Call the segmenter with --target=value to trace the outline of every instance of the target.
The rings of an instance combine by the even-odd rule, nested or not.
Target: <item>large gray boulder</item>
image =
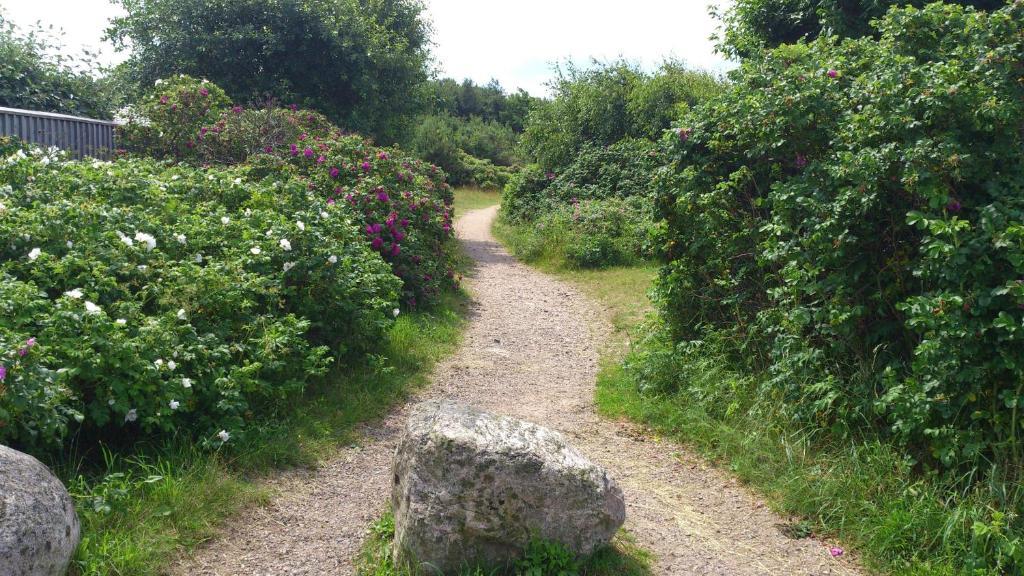
[[[41,463],[34,458],[0,444],[0,573],[4,576],[63,576],[79,541],[80,529],[72,500],[62,483]]]
[[[610,541],[625,520],[625,506],[622,491],[603,469],[589,461],[557,432],[512,418],[493,415],[457,403],[432,401],[415,406],[395,454],[392,498],[395,520],[395,561],[431,573],[452,574],[465,567],[502,568],[520,556],[532,537],[559,542],[578,555],[585,557]]]

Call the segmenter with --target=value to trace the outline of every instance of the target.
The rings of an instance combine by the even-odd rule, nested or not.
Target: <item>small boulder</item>
[[[521,556],[532,537],[561,543],[578,556],[587,556],[610,541],[625,520],[625,506],[622,491],[606,471],[589,461],[557,432],[517,419],[489,414],[467,406],[447,401],[431,401],[415,406],[395,454],[392,498],[395,520],[395,561],[432,573],[452,574],[465,567],[502,568]]]
[[[72,500],[63,484],[37,459],[0,444],[0,573],[13,576],[64,576],[79,540],[80,528]]]

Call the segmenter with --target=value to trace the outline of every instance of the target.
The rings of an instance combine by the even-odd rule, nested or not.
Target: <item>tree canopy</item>
[[[234,101],[262,101],[271,97],[319,110],[346,128],[360,131],[386,142],[396,141],[407,126],[418,102],[408,97],[427,79],[430,28],[422,17],[424,8],[420,0],[115,0],[128,14],[113,21],[106,34],[119,50],[131,49],[131,56],[123,65],[125,78],[138,90],[172,74],[185,74],[209,79],[222,87]]]

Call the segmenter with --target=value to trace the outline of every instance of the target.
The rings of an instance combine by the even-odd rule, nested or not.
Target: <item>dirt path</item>
[[[432,387],[420,396],[453,398],[498,413],[519,417],[562,431],[589,457],[608,468],[622,485],[627,499],[627,527],[642,547],[654,553],[658,576],[709,575],[735,576],[758,575],[852,575],[860,573],[845,561],[833,559],[822,542],[789,539],[776,528],[783,521],[732,479],[672,445],[646,438],[631,425],[601,419],[594,412],[593,393],[600,344],[611,330],[600,313],[573,288],[517,262],[492,238],[489,229],[497,210],[492,208],[468,213],[457,224],[458,233],[478,267],[469,282],[473,298],[471,320],[461,350],[436,368]],[[389,493],[390,459],[404,414],[400,409],[383,421],[367,427],[364,441],[315,470],[287,474],[272,482],[279,495],[269,506],[248,513],[176,571],[188,575],[353,575],[353,561],[370,525],[383,510]]]

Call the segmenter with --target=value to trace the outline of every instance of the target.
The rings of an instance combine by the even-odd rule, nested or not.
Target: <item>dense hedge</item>
[[[668,264],[659,282],[661,303],[678,340],[700,338],[711,330],[728,332],[747,344],[747,358],[765,358],[775,377],[766,393],[784,398],[795,416],[820,425],[854,426],[882,419],[898,437],[946,465],[994,463],[1010,474],[1024,464],[1019,408],[1024,402],[1024,369],[1020,361],[1024,322],[1024,69],[1024,1],[990,14],[946,4],[895,10],[878,22],[880,37],[841,41],[824,37],[807,44],[787,45],[744,63],[728,92],[691,113],[674,138],[673,169],[660,182],[659,211],[668,229],[663,251]],[[769,342],[766,350],[750,342]]]
[[[330,203],[298,177],[256,181],[248,168],[200,170],[145,160],[67,162],[40,151],[28,152],[9,144],[0,151],[0,285],[0,441],[23,446],[55,443],[76,429],[98,434],[146,432],[195,436],[206,444],[220,445],[274,403],[295,396],[310,380],[324,373],[332,359],[374,350],[396,313],[401,283],[368,244],[352,210]]]
[[[502,204],[505,217],[513,221],[533,220],[548,211],[584,200],[600,200],[612,198],[653,197],[654,191],[652,178],[656,169],[667,161],[656,143],[645,140],[625,139],[609,146],[585,146],[572,163],[559,173],[545,172],[537,165],[529,166],[511,179],[505,190]]]
[[[180,161],[195,165],[226,164],[248,164],[258,176],[293,178],[304,180],[322,202],[346,204],[352,208],[353,220],[365,230],[365,240],[388,261],[404,283],[403,303],[411,307],[430,301],[455,280],[445,241],[452,236],[452,194],[441,169],[405,155],[398,148],[378,148],[359,136],[344,133],[317,112],[272,106],[250,109],[231,104],[220,89],[210,82],[180,76],[160,81],[132,110],[130,122],[119,130],[128,153]]]
[[[580,68],[569,65],[565,71],[557,70],[558,75],[552,83],[554,98],[531,108],[521,142],[526,154],[545,169],[559,172],[572,164],[587,147],[606,147],[628,138],[656,140],[689,107],[720,92],[723,83],[714,75],[690,69],[678,62],[668,60],[654,73],[645,72],[635,64],[624,60],[606,64],[594,63],[591,67]]]

